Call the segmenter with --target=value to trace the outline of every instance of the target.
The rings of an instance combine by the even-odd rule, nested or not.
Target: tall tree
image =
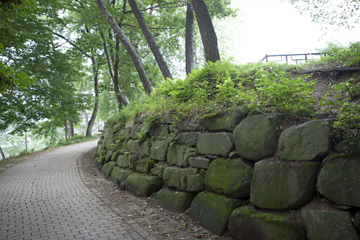
[[[172,79],[172,76],[169,69],[167,64],[160,50],[160,49],[156,43],[154,38],[150,31],[140,10],[135,0],[128,0],[129,3],[141,29],[143,33],[145,38],[147,41],[152,52],[165,79],[168,78]]]
[[[209,61],[214,62],[220,60],[220,56],[218,47],[218,43],[216,33],[206,4],[204,0],[191,0],[199,28],[204,49],[205,59],[205,61]]]
[[[186,70],[186,74],[190,73],[192,68],[194,68],[194,12],[193,8],[191,4],[187,4],[186,23],[186,31],[185,42]]]
[[[96,0],[100,10],[105,18],[109,23],[111,27],[117,35],[127,50],[127,51],[131,58],[136,68],[144,88],[146,93],[150,95],[153,90],[152,85],[146,73],[141,59],[138,55],[136,51],[131,43],[127,37],[123,32],[118,24],[114,18],[107,9],[105,5],[102,0]]]
[[[88,124],[86,132],[86,136],[91,136],[92,134],[92,130],[95,123],[96,118],[99,108],[99,86],[98,80],[100,64],[100,59],[97,63],[95,60],[95,58],[94,54],[91,56],[92,68],[94,83],[95,101],[94,105],[93,112],[89,121]]]

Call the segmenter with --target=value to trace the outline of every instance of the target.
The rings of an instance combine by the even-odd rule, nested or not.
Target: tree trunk
[[[123,44],[127,50],[136,68],[146,93],[150,96],[152,91],[153,91],[151,82],[148,78],[143,66],[141,58],[138,56],[134,48],[126,36],[122,31],[118,24],[116,22],[114,18],[107,9],[105,5],[102,0],[96,0],[99,7],[103,15],[109,23],[111,27],[120,39]]]
[[[220,60],[220,54],[219,54],[217,38],[212,22],[206,3],[202,0],[191,0],[199,28],[203,44],[205,56],[205,62],[209,61],[214,62]]]
[[[67,121],[65,121],[64,125],[65,139],[67,142],[68,138],[68,130]]]
[[[70,119],[69,121],[69,137],[73,137],[75,135],[74,132],[74,125],[72,121]]]
[[[25,129],[25,147],[26,147],[25,152],[27,155],[28,149],[27,136],[27,132]]]
[[[160,49],[157,45],[153,36],[150,31],[140,10],[135,0],[128,0],[129,3],[137,20],[140,27],[147,41],[152,52],[165,79],[168,78],[172,79],[172,76],[168,67],[161,52],[160,53]]]
[[[99,107],[99,95],[98,80],[99,62],[97,66],[96,66],[95,62],[95,58],[93,55],[91,59],[92,61],[92,65],[94,77],[94,83],[95,99],[95,103],[94,107],[93,112],[90,119],[88,123],[88,126],[86,131],[86,135],[87,137],[91,137],[92,135],[92,130],[95,123],[95,122]]]
[[[186,62],[186,75],[190,73],[191,73],[191,69],[194,68],[194,46],[193,42],[194,34],[194,12],[193,8],[191,4],[187,4],[186,27],[186,35],[185,39],[186,43],[185,42]]]
[[[2,157],[2,159],[0,160],[5,160],[5,155],[0,145],[0,153]]]

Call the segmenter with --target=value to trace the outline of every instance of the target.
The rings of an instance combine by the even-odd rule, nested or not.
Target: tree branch
[[[87,57],[90,58],[92,57],[89,54],[85,53],[85,51],[80,47],[64,36],[49,29],[50,32],[56,36],[60,37],[61,38],[67,42],[78,50]]]
[[[177,3],[177,1],[175,1],[173,2],[161,4],[154,6],[150,7],[140,10],[141,12],[149,10],[151,10],[159,8],[165,8],[169,9],[173,8],[177,8],[186,6],[188,4],[184,3],[183,5],[174,6],[166,7],[161,7],[164,6],[169,5]],[[131,13],[134,11],[130,10],[132,11],[127,11],[123,13],[125,14]]]

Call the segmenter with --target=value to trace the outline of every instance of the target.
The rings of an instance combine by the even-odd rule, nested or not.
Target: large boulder
[[[175,189],[184,191],[193,192],[199,192],[203,190],[204,189],[203,178],[198,172],[197,174],[197,170],[192,168],[188,168],[184,169],[175,167],[168,167],[164,169],[163,174],[163,179],[164,181],[167,186],[177,188]]]
[[[207,130],[210,131],[214,132],[219,131],[225,131],[232,132],[234,129],[240,122],[243,118],[245,118],[249,111],[247,107],[248,106],[240,106],[242,107],[233,108],[223,112],[218,113],[215,115],[208,116],[203,119],[204,125]]]
[[[249,206],[244,206],[237,208],[231,213],[229,221],[229,230],[232,237],[237,240],[306,240],[306,235],[300,224],[291,219],[287,216],[283,214],[278,214],[262,212],[258,211],[253,208]]]
[[[358,240],[359,238],[356,233],[356,231],[351,222],[349,213],[341,211],[335,210],[321,210],[307,209],[303,209],[301,213],[302,217],[304,221],[307,234],[309,240],[337,240],[341,239],[352,240]]]
[[[330,153],[331,147],[330,125],[328,121],[324,120],[320,120],[318,121],[311,121],[298,125],[289,128],[285,130],[281,133],[277,150],[276,156],[281,159],[296,161],[306,161],[317,160],[322,158],[326,156]]]
[[[283,122],[285,115],[277,113],[272,113],[266,114],[252,116],[245,119],[238,125],[236,127],[233,132],[233,136],[236,148],[238,153],[242,158],[257,161],[264,158],[272,156],[275,154],[279,137],[279,127]]]
[[[316,173],[320,163],[314,162],[297,162],[293,163],[289,162],[273,161],[260,161],[255,163],[255,167],[251,184],[250,201],[257,207],[266,209],[283,210],[288,210],[297,208],[308,203],[313,198],[315,191],[315,183]]]
[[[191,156],[196,156],[197,154],[196,150],[197,149],[175,144],[174,144],[168,148],[167,159],[168,164],[173,165],[175,165],[179,167],[187,167],[189,166],[189,162],[188,158]]]
[[[210,165],[205,175],[204,184],[206,189],[213,192],[221,194],[234,198],[248,198],[250,195],[250,187],[253,171],[253,167],[246,163],[241,159],[215,159]]]
[[[236,208],[240,206],[243,202],[242,200],[229,198],[225,196],[209,192],[201,192],[196,196],[191,205],[189,216],[194,220],[197,221],[204,227],[218,235],[224,234],[227,229],[229,220],[230,213]]]
[[[192,201],[196,195],[196,193],[185,192],[179,191],[175,191],[163,188],[154,195],[154,198],[159,205],[169,210],[177,212],[183,212],[189,208],[191,204]]]
[[[360,207],[360,156],[356,156],[344,157],[339,156],[337,157],[331,157],[325,160],[324,159],[324,164],[320,171],[317,182],[317,188],[321,194],[330,200],[338,204],[347,205],[349,206]]]
[[[200,154],[208,155],[227,156],[228,156],[233,147],[233,142],[230,137],[231,136],[227,133],[223,132],[224,133],[204,133],[199,135],[197,143],[197,149]]]
[[[163,141],[157,140],[152,144],[150,152],[150,158],[154,159],[155,160],[161,161],[165,161],[169,144],[167,141]]]
[[[155,176],[149,176],[142,174],[134,173],[130,175],[129,175],[126,181],[126,190],[130,192],[131,192],[137,196],[142,197],[147,197],[156,192],[162,188],[163,183],[162,179],[159,178]]]

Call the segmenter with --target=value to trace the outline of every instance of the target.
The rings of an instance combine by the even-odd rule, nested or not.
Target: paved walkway
[[[88,151],[96,146],[97,140],[55,149],[30,158],[0,173],[0,239],[22,239],[26,240],[45,239],[114,239],[118,240],[143,239],[154,239],[149,233],[143,230],[135,221],[119,215],[106,204],[88,189],[81,179],[77,164],[77,160],[84,152]]]

